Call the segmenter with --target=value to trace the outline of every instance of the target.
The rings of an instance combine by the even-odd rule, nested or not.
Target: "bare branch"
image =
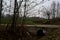
[[[47,1],[43,2],[45,1],[41,1],[40,3],[35,3],[37,4],[27,10],[28,11],[32,10],[33,8],[41,4],[43,4]]]

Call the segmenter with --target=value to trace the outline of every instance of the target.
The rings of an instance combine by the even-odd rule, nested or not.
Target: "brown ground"
[[[47,29],[47,31],[46,35],[40,38],[37,38],[39,37],[33,34],[32,38],[34,38],[30,40],[60,40],[60,28],[54,28],[56,29],[52,28],[48,28],[50,29]],[[0,40],[9,40],[13,40],[9,38],[11,38],[11,35],[8,36],[8,39],[6,39],[6,36],[5,35],[1,35],[1,31],[3,31],[4,28],[5,31],[5,28],[2,27],[1,29],[0,27]],[[28,36],[27,38],[29,38]],[[26,36],[27,36],[27,35],[26,34]],[[2,36],[4,37],[1,37]]]

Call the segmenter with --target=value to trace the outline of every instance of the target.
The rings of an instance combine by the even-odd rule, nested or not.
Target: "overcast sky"
[[[30,15],[31,16],[38,16],[42,17],[44,15],[42,13],[38,14],[38,10],[41,9],[41,5],[45,6],[46,8],[47,6],[47,10],[49,8],[52,2],[53,1],[57,2],[55,3],[60,2],[60,0],[52,0],[48,1],[44,0],[47,1],[43,4],[39,4],[39,5],[35,7],[30,11],[28,12],[32,12]],[[4,0],[7,4],[8,6],[10,4],[9,0]],[[38,3],[42,0],[38,0],[36,2]],[[14,3],[13,5],[14,0],[10,0],[13,1],[12,4],[13,7]],[[4,13],[6,14],[10,13],[8,12]],[[32,10],[36,10],[33,12],[32,11]],[[34,0],[29,0],[32,1]],[[32,5],[33,5],[33,4],[32,3]]]

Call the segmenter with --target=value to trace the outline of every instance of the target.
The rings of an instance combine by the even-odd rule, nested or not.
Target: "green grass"
[[[40,18],[25,18],[24,21],[25,24],[49,24],[53,25],[51,24],[60,25],[60,20],[54,19],[49,19],[51,20]],[[2,24],[12,23],[12,18],[5,17],[7,18],[2,18],[1,21]],[[23,18],[18,18],[17,22],[16,20],[17,24],[20,24],[22,19]]]

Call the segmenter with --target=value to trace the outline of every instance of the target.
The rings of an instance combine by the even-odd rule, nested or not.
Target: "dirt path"
[[[43,27],[54,28],[60,28],[60,25],[23,25],[26,27]],[[3,26],[7,26],[7,24],[0,24]],[[21,26],[19,23],[17,26]],[[11,25],[10,23],[9,25]]]

